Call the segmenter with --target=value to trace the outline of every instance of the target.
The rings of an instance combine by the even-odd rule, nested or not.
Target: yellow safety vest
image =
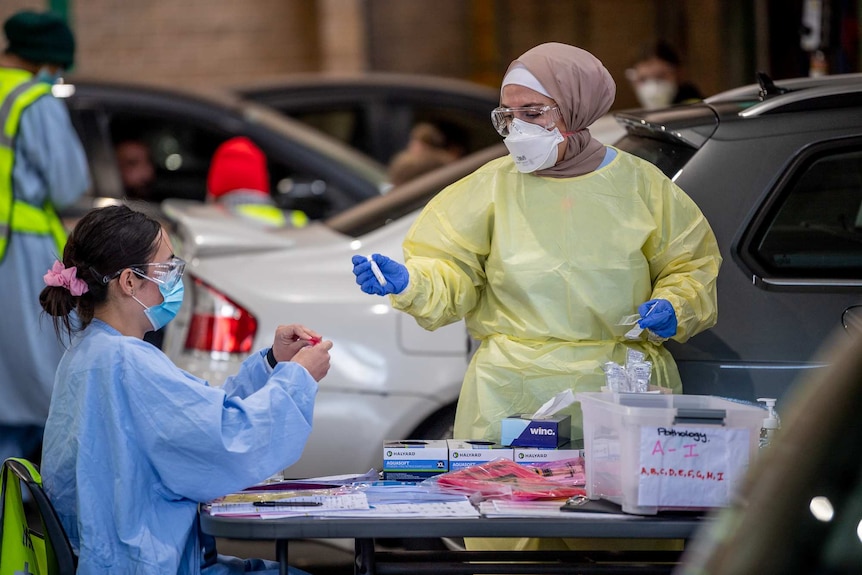
[[[307,215],[303,212],[299,210],[291,210],[286,212],[274,206],[263,204],[240,204],[232,207],[236,212],[246,217],[257,220],[268,225],[275,227],[282,227],[288,224],[295,228],[300,228],[305,226],[309,221]]]
[[[12,183],[12,173],[15,159],[14,144],[19,129],[21,113],[31,104],[41,97],[50,94],[51,88],[48,84],[35,80],[29,71],[7,68],[0,68],[0,261],[4,258],[12,232],[52,236],[60,256],[67,238],[61,221],[50,202],[46,201],[42,207],[32,205],[15,198]]]

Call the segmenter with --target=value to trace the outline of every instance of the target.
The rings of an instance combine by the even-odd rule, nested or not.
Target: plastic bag
[[[474,499],[498,499],[521,500],[549,499],[566,498],[578,495],[585,495],[585,489],[567,485],[543,477],[530,468],[506,459],[496,459],[489,462],[472,466],[426,479],[422,484],[445,492],[465,494]]]
[[[531,470],[541,477],[553,482],[565,485],[577,487],[585,486],[586,479],[585,475],[584,462],[583,457],[579,457],[554,461],[534,462],[522,464],[522,466]]]

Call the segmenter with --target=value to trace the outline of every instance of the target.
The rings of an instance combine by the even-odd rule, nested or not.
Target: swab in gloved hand
[[[654,299],[643,303],[637,308],[642,317],[638,322],[639,326],[649,330],[662,338],[669,338],[674,336],[677,331],[677,319],[675,311],[673,307],[669,301],[662,299]]]
[[[372,272],[380,284],[380,285],[385,287],[387,283],[386,279],[383,274],[376,262],[373,259],[371,255],[368,255],[367,258],[370,263]]]
[[[383,296],[389,294],[399,294],[406,288],[409,282],[409,273],[406,266],[381,254],[376,253],[369,256],[365,256],[357,254],[352,256],[353,270],[357,283],[365,293]]]

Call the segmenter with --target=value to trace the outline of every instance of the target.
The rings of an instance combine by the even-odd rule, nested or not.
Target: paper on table
[[[243,515],[258,515],[263,518],[300,516],[319,515],[325,515],[333,511],[356,510],[368,510],[369,506],[365,494],[360,492],[335,495],[315,495],[284,498],[285,501],[294,502],[318,502],[321,506],[309,507],[274,506],[264,507],[255,506],[253,502],[215,502],[210,505],[209,513],[214,516]]]
[[[565,500],[537,501],[526,501],[486,500],[479,503],[479,512],[486,517],[516,517],[535,516],[550,517],[562,515],[560,508]]]
[[[479,512],[488,518],[517,517],[553,517],[576,518],[590,518],[590,520],[601,520],[627,518],[636,520],[636,516],[626,514],[562,511],[561,508],[566,500],[540,501],[485,500],[479,504]]]
[[[347,474],[327,476],[323,476],[298,480],[297,481],[319,482],[332,483],[342,483],[340,484],[363,482],[370,482],[377,481],[379,474],[377,470],[373,468],[363,474]]]
[[[344,510],[327,513],[327,516],[354,517],[373,517],[377,518],[394,517],[432,518],[436,517],[459,518],[476,518],[480,516],[479,511],[464,497],[461,501],[445,501],[418,503],[383,503],[371,505],[368,510]]]
[[[575,398],[571,389],[568,389],[556,395],[540,407],[535,413],[530,416],[530,419],[541,419],[550,417],[556,414],[556,413],[575,402]]]

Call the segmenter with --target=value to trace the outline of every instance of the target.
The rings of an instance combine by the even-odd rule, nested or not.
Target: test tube
[[[367,258],[370,264],[372,272],[382,287],[387,284],[385,277],[377,264],[373,259],[370,254]]]

